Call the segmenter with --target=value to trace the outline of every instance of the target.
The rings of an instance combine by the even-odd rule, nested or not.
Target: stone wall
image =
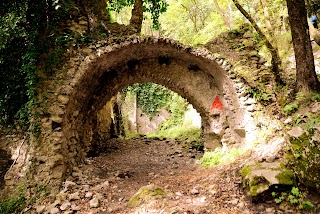
[[[150,119],[145,113],[144,114],[140,108],[138,108],[137,111],[137,129],[138,133],[145,134],[149,134],[154,132],[160,128],[161,123],[168,119],[170,115],[170,111],[169,113],[165,108],[163,108],[155,115]]]
[[[97,127],[98,131],[97,132],[98,135],[95,144],[91,146],[91,149],[90,149],[92,153],[96,153],[100,151],[93,151],[97,148],[104,149],[106,145],[106,141],[112,137],[111,128],[112,124],[114,123],[113,120],[113,103],[115,98],[114,98],[109,101],[106,104],[97,114],[97,123],[98,121]]]
[[[135,93],[126,93],[125,95],[121,95],[126,97],[122,98],[123,100],[121,107],[121,111],[123,119],[124,132],[126,136],[129,135],[135,135],[137,132],[137,105],[136,98],[137,98]]]

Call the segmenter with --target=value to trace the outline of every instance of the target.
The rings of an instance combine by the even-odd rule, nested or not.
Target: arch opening
[[[185,144],[199,151],[203,151],[203,142],[201,136],[201,116],[193,107],[189,102],[174,92],[163,86],[149,82],[137,84],[127,87],[106,103],[106,104],[97,114],[97,129],[98,131],[97,144],[92,145],[89,154],[95,156],[100,151],[108,151],[108,141],[113,138],[123,137],[127,139],[139,137],[157,139],[169,139],[184,140]]]

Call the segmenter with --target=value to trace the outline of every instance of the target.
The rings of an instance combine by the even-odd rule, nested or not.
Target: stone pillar
[[[204,145],[205,149],[209,150],[213,150],[219,147],[222,147],[222,142],[221,142],[226,129],[228,125],[227,122],[226,114],[224,110],[214,110],[210,112],[210,115],[207,120],[203,126],[205,125],[204,132]]]
[[[129,134],[136,134],[137,132],[137,110],[136,93],[130,92],[129,92],[125,94],[125,98],[124,101],[121,106],[121,113],[122,111],[124,130],[126,135]]]

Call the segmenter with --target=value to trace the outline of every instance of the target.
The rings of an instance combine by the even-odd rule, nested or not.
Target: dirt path
[[[244,196],[239,168],[243,165],[244,161],[237,164],[219,166],[209,169],[201,168],[198,163],[202,153],[188,148],[182,143],[166,140],[152,140],[143,138],[128,140],[115,140],[110,143],[110,152],[94,158],[89,158],[87,164],[75,169],[75,171],[65,184],[65,189],[58,194],[54,203],[36,207],[38,211],[42,209],[50,213],[117,213],[121,214],[130,213],[198,213],[298,213],[287,207],[281,210],[272,202],[261,204],[254,204]],[[152,184],[163,189],[166,193],[160,197],[142,200],[139,206],[128,206],[128,201],[140,188]]]
[[[197,154],[192,153],[171,141],[151,141],[147,139],[137,139],[128,141],[116,142],[117,149],[110,153],[93,159],[92,162],[100,179],[103,179],[109,181],[110,187],[114,190],[110,192],[109,205],[125,207],[125,205],[130,198],[138,191],[140,187],[150,184],[160,184],[163,179],[166,178],[173,177],[180,174],[187,174],[197,169],[195,157],[200,157],[201,153],[195,151]]]

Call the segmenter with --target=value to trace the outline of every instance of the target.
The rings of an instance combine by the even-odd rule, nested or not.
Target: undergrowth
[[[320,115],[317,113],[312,112],[308,112],[309,110],[310,104],[313,102],[319,102],[320,100],[320,93],[312,93],[311,96],[306,96],[302,93],[297,93],[294,101],[291,102],[284,106],[282,112],[287,116],[291,116],[295,125],[300,125],[309,128],[313,127],[320,123]]]
[[[26,204],[26,199],[24,195],[24,192],[22,188],[18,188],[18,193],[15,195],[7,199],[1,199],[0,197],[0,214],[4,214],[19,213],[25,208]]]
[[[238,156],[244,153],[245,152],[243,149],[233,148],[231,150],[225,151],[221,149],[217,149],[214,151],[210,152],[206,152],[200,160],[201,162],[201,166],[205,167],[209,167],[225,163],[233,161]]]
[[[186,140],[191,142],[192,141],[199,141],[201,137],[201,131],[199,128],[195,127],[178,126],[167,129],[161,129],[155,132],[156,133],[149,134],[146,136],[151,137],[172,138],[177,139]]]
[[[306,192],[301,191],[298,187],[292,187],[291,191],[283,192],[273,192],[271,193],[274,198],[274,201],[278,204],[280,204],[284,202],[289,202],[291,205],[296,206],[297,206],[298,209],[303,210],[309,210],[313,208],[314,206],[310,201],[306,199]]]

